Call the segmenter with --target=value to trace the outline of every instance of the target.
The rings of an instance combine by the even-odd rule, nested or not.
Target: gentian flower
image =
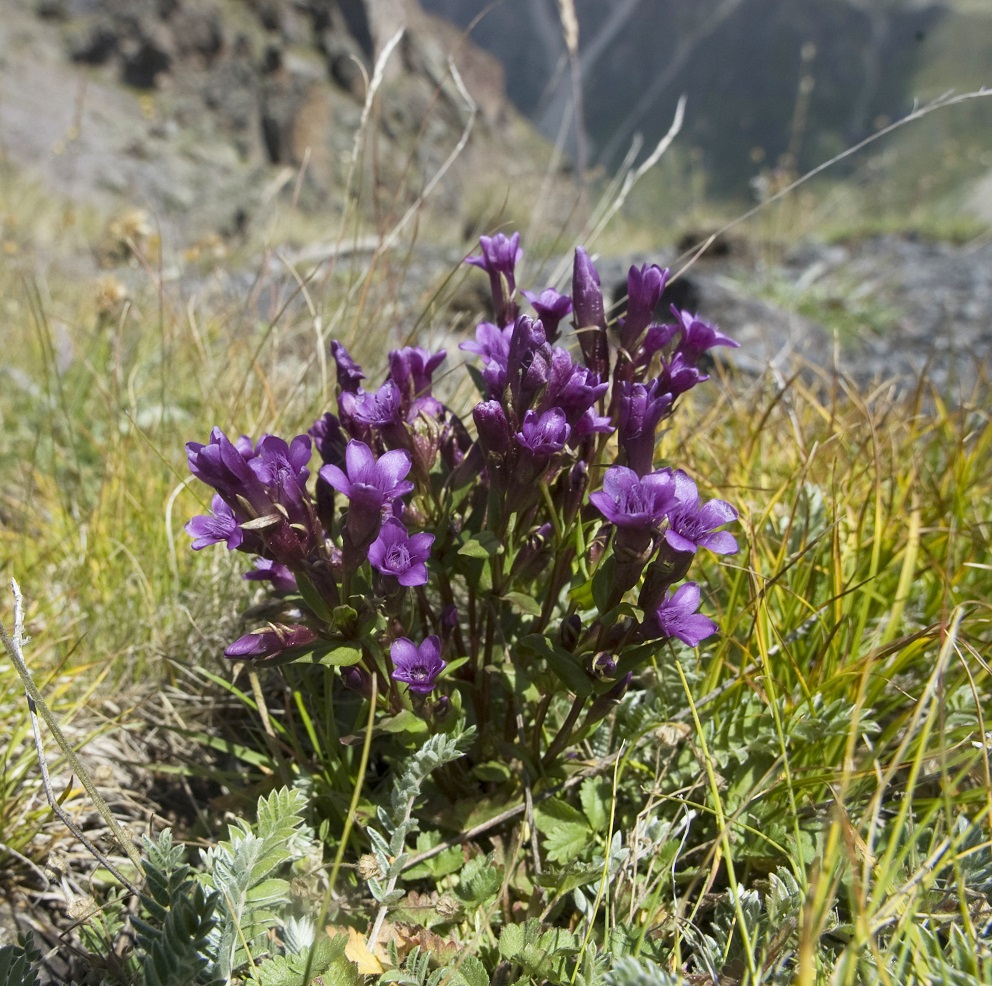
[[[344,454],[347,438],[336,416],[328,412],[316,419],[307,433],[313,438],[316,449],[323,463],[331,463],[341,466],[344,462]]]
[[[288,650],[305,647],[317,639],[319,635],[309,627],[302,625],[271,624],[242,636],[227,647],[224,652],[226,657],[236,660],[271,659],[282,655]]]
[[[675,503],[676,487],[675,477],[669,468],[639,477],[633,469],[622,466],[612,466],[605,472],[603,490],[590,494],[590,500],[608,521],[621,528],[647,529],[657,527]]]
[[[377,460],[369,446],[353,439],[346,448],[345,456],[347,473],[331,463],[320,469],[320,477],[349,499],[347,524],[354,546],[367,544],[375,537],[381,525],[381,509],[413,489],[413,483],[404,479],[413,465],[410,453],[403,449],[388,451]]]
[[[433,372],[447,356],[444,349],[433,355],[421,347],[405,347],[389,353],[389,376],[399,390],[401,408],[408,421],[422,411],[434,417],[440,410],[442,405],[431,396]]]
[[[464,342],[459,345],[459,349],[479,355],[484,361],[483,378],[490,398],[498,399],[502,397],[508,382],[507,369],[511,337],[514,330],[514,325],[508,325],[502,329],[491,323],[483,322],[476,328],[476,342]]]
[[[676,349],[687,362],[694,365],[702,354],[713,347],[721,345],[739,349],[739,343],[721,333],[714,327],[687,311],[680,311],[673,306],[672,310],[678,320],[682,335]]]
[[[628,273],[627,290],[627,309],[625,317],[617,321],[621,345],[632,356],[642,334],[649,324],[663,292],[670,272],[653,264],[640,267],[631,266]]]
[[[697,583],[686,582],[673,592],[668,592],[654,614],[654,621],[662,636],[670,638],[674,637],[691,647],[699,646],[700,641],[716,632],[718,628],[714,621],[704,615],[697,612],[700,602],[700,591]]]
[[[435,536],[428,533],[419,533],[410,537],[403,522],[393,516],[384,521],[377,537],[369,547],[368,558],[373,567],[384,575],[394,576],[401,586],[414,586],[426,584],[428,577],[426,565]]]
[[[677,489],[677,504],[668,511],[669,526],[665,533],[665,540],[676,551],[693,553],[701,546],[719,554],[732,554],[738,550],[737,540],[728,532],[715,529],[736,519],[737,511],[725,501],[715,499],[700,504],[697,487],[693,481],[679,469],[676,473]]]
[[[599,274],[587,253],[582,247],[577,247],[575,253],[573,268],[573,318],[586,366],[603,378],[609,370],[609,357],[606,330],[606,319]]]
[[[426,694],[433,690],[437,678],[447,665],[440,657],[440,638],[431,634],[418,648],[409,638],[401,637],[392,642],[390,654],[394,667],[392,675],[394,680],[408,683],[411,692]]]
[[[473,410],[473,417],[478,434],[479,443],[487,456],[505,457],[510,450],[511,434],[510,427],[504,410],[499,401],[489,400],[477,404]]]
[[[607,415],[595,415],[595,408],[589,408],[578,420],[572,430],[570,442],[573,446],[577,445],[582,439],[593,434],[607,434],[613,431],[612,419]]]
[[[681,352],[677,351],[668,359],[662,359],[661,371],[657,379],[659,390],[670,394],[673,399],[693,388],[696,384],[708,380],[709,376],[703,373],[692,363],[688,362]]]
[[[201,544],[214,543],[202,539],[222,534],[229,547],[256,551],[267,550],[275,560],[292,565],[311,552],[318,542],[313,506],[306,489],[312,448],[309,435],[296,436],[290,446],[278,436],[264,435],[255,449],[247,438],[236,447],[219,428],[214,428],[207,445],[190,441],[186,447],[190,471],[216,490],[227,505],[234,520],[240,525],[253,521],[252,534],[259,539],[248,546],[230,530],[230,519],[225,515],[198,519],[186,528]]]
[[[195,551],[216,543],[225,542],[228,550],[235,550],[242,545],[245,535],[229,506],[219,494],[214,494],[211,501],[211,514],[194,516],[183,528],[194,540],[191,546]]]
[[[572,311],[573,306],[572,301],[568,296],[561,294],[552,288],[547,288],[538,295],[526,290],[522,292],[531,304],[544,327],[548,343],[553,343],[558,337],[558,328],[560,321]]]
[[[661,390],[658,380],[647,385],[640,383],[624,383],[619,386],[618,417],[617,435],[619,448],[625,457],[627,465],[640,475],[650,472],[653,466],[657,427],[660,421],[670,413],[673,402],[672,395]]]
[[[251,581],[270,581],[273,591],[280,593],[296,592],[297,586],[296,578],[288,567],[275,561],[260,557],[255,559],[254,568],[242,575],[243,579]]]
[[[574,426],[591,407],[601,398],[608,388],[608,382],[600,382],[599,376],[585,367],[574,363],[571,356],[566,350],[556,347],[551,352],[547,385],[538,407],[541,412],[555,406],[561,408],[570,425]]]
[[[561,451],[568,439],[571,429],[566,420],[564,412],[559,407],[554,407],[539,415],[532,408],[526,412],[520,430],[515,436],[518,446],[535,459],[547,461],[554,454]]]
[[[513,331],[513,324],[501,328],[489,322],[481,322],[476,329],[476,342],[465,341],[459,344],[459,349],[481,356],[486,361],[494,359],[501,361],[505,364],[509,354],[510,337]]]
[[[645,367],[649,364],[653,356],[667,346],[679,331],[679,326],[671,324],[654,324],[649,326],[637,351],[635,365]]]
[[[524,254],[519,247],[519,232],[508,238],[501,232],[492,237],[480,236],[482,255],[467,257],[466,263],[482,268],[489,274],[491,290],[497,323],[501,326],[512,323],[517,316],[518,309],[512,299],[515,292],[515,267]]]
[[[217,491],[233,510],[241,499],[254,508],[254,516],[267,514],[269,505],[268,498],[262,485],[249,465],[245,452],[230,441],[220,428],[214,427],[207,444],[188,442],[186,448],[189,468],[192,474]],[[248,448],[251,458],[255,455],[249,440]]]
[[[514,408],[519,417],[529,408],[537,394],[548,381],[550,371],[551,351],[547,343],[542,323],[523,314],[514,323],[507,360],[507,376]]]
[[[342,392],[354,393],[358,391],[361,382],[366,376],[360,365],[354,361],[343,344],[336,340],[332,340],[330,347],[331,354],[337,364],[337,383]]]
[[[401,405],[401,391],[390,378],[374,393],[359,389],[354,392],[345,392],[340,395],[340,403],[343,414],[362,425],[369,427],[381,428],[400,424],[402,420]]]

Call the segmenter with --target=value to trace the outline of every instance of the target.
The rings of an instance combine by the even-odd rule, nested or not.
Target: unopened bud
[[[582,630],[582,622],[579,616],[574,613],[565,618],[559,626],[558,637],[559,644],[565,649],[572,652],[578,643]]]

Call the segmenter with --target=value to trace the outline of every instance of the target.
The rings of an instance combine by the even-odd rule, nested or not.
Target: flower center
[[[401,545],[392,545],[387,550],[385,560],[385,566],[391,570],[396,571],[404,571],[410,567],[411,561],[409,552],[405,546]]]

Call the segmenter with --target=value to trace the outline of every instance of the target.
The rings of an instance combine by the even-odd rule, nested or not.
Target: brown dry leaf
[[[451,961],[459,952],[458,944],[435,933],[425,927],[401,924],[397,924],[397,928],[410,947],[417,945],[429,953],[443,965]]]

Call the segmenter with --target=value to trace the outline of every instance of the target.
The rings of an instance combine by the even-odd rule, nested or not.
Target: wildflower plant
[[[700,609],[701,588],[686,578],[696,552],[734,553],[738,542],[723,527],[737,519],[734,507],[720,500],[702,501],[695,482],[684,471],[655,460],[659,433],[685,391],[707,379],[699,360],[710,348],[737,344],[693,314],[675,309],[659,318],[656,313],[669,272],[652,264],[629,269],[627,313],[612,326],[620,345],[612,345],[598,271],[585,249],[576,249],[571,292],[518,292],[519,235],[482,237],[482,254],[467,261],[489,275],[495,322],[482,322],[462,345],[480,399],[464,417],[433,394],[433,376],[447,355],[411,346],[389,352],[387,377],[375,385],[339,341],[330,346],[337,369],[337,404],[296,437],[230,438],[216,427],[206,443],[188,443],[189,469],[215,491],[209,513],[186,524],[196,550],[217,542],[253,557],[245,579],[268,582],[286,617],[255,628],[226,648],[227,657],[261,666],[303,661],[338,668],[341,686],[373,703],[379,725],[413,745],[464,720],[476,729],[471,765],[517,762],[530,779],[552,771],[622,697],[637,674],[674,640],[695,648],[718,628]]]

